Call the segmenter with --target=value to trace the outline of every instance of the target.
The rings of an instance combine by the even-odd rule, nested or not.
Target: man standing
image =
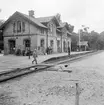
[[[37,53],[36,48],[33,52],[33,58],[34,58],[32,62],[33,65],[34,62],[34,60],[37,65],[37,58],[36,60],[37,56],[38,58]]]
[[[70,47],[68,45],[68,54],[70,57]]]

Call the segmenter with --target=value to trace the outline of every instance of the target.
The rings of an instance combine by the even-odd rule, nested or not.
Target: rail
[[[10,80],[14,78],[22,76],[28,74],[35,72],[38,72],[43,71],[53,66],[63,63],[63,64],[69,62],[71,63],[72,62],[79,59],[83,59],[82,58],[87,56],[88,55],[88,56],[93,54],[94,53],[90,53],[86,54],[84,55],[86,56],[79,57],[74,59],[70,59],[61,61],[56,61],[58,60],[48,63],[49,64],[45,63],[47,64],[43,63],[32,66],[23,68],[16,68],[16,69],[4,72],[1,72],[0,75],[0,83],[3,82],[8,81],[6,80]],[[65,71],[65,70],[62,72],[72,72],[70,71]],[[100,52],[94,52],[95,54]]]
[[[0,83],[3,82],[4,82],[11,79],[22,76],[28,74],[35,72],[38,72],[43,71],[48,68],[52,67],[53,65],[39,64],[38,65],[30,66],[32,67],[22,68],[17,68],[17,69],[6,72],[4,72],[0,73]]]

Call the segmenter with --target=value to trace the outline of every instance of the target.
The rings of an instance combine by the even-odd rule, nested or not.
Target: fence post
[[[76,88],[75,101],[75,105],[79,105],[79,94],[78,87],[78,83],[76,83]]]

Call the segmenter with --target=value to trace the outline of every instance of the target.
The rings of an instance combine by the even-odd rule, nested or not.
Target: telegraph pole
[[[47,31],[47,40],[46,38],[47,42],[47,49],[48,47],[48,28]]]
[[[29,24],[29,36],[28,34],[29,40],[29,54],[28,58],[30,59],[30,49],[31,43],[30,32],[30,21]],[[30,19],[30,16],[29,17]]]
[[[78,33],[79,35],[79,51],[80,49],[80,28]]]

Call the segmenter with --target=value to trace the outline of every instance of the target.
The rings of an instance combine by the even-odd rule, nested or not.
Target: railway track
[[[39,65],[30,66],[32,67],[22,68],[18,68],[10,71],[2,72],[0,74],[0,83],[4,82],[8,80],[10,80],[14,78],[22,76],[28,74],[35,72],[38,72],[43,71],[53,66],[54,65],[49,64],[51,65],[47,64],[37,64]]]
[[[43,71],[51,67],[56,65],[60,64],[64,63],[62,64],[69,62],[70,62],[70,63],[75,61],[76,60],[82,59],[82,58],[87,56],[87,55],[86,53],[86,56],[83,56],[78,58],[65,60],[62,61],[62,58],[60,63],[60,60],[55,60],[57,61],[53,60],[53,62],[50,62],[48,61],[45,63],[40,64],[29,67],[23,68],[17,68],[13,70],[9,71],[3,72],[0,73],[0,83],[4,82],[8,80],[10,80],[14,78],[29,74],[34,72],[38,72]],[[90,54],[88,52],[88,55],[91,55],[94,53],[90,53]],[[95,52],[95,54],[98,53],[100,52]]]

